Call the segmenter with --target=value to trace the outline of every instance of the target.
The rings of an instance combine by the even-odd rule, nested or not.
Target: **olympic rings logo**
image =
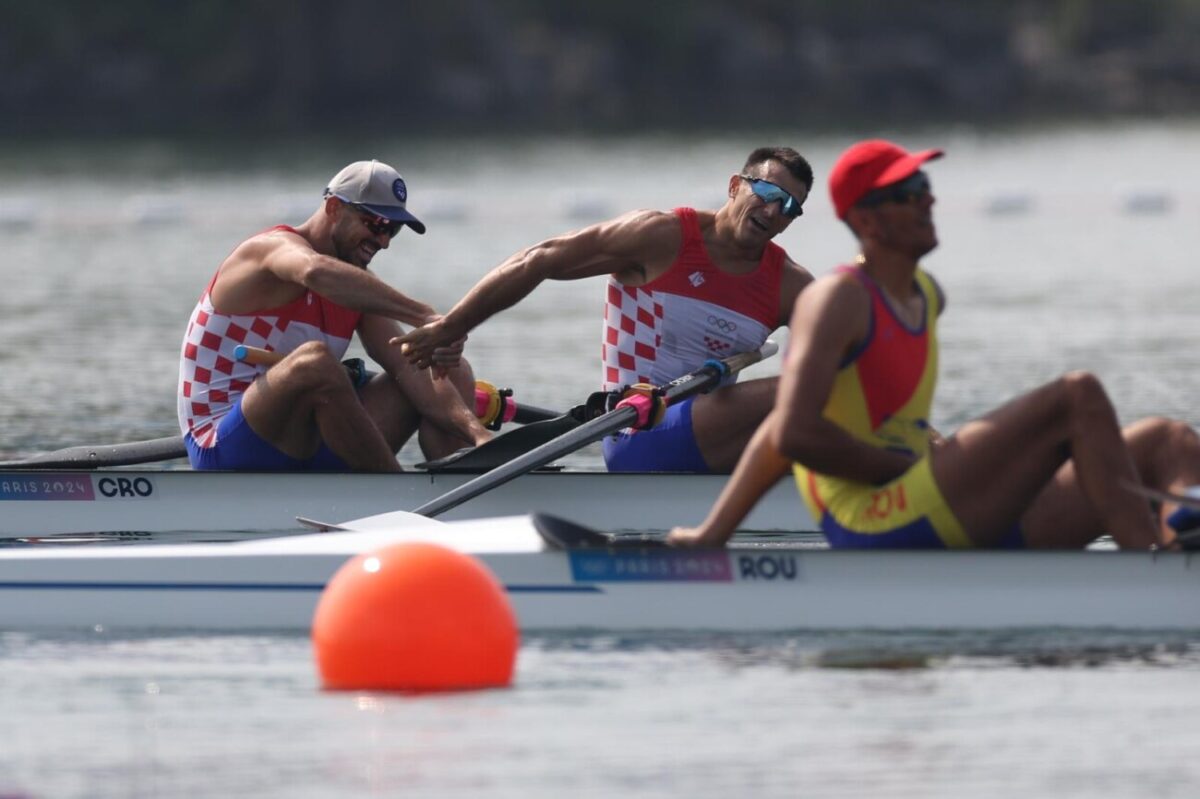
[[[714,315],[709,315],[707,319],[708,324],[726,333],[731,333],[737,330],[737,325],[734,323],[725,319],[717,317]]]

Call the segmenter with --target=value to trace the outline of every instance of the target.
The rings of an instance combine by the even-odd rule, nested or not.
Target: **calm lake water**
[[[0,796],[477,796],[948,796],[1194,796],[1200,789],[1196,725],[1200,709],[1200,635],[1027,632],[1007,634],[869,633],[665,637],[547,636],[524,641],[512,690],[423,698],[319,692],[307,639],[300,637],[130,637],[92,631],[44,637],[0,632]],[[853,239],[833,217],[823,186],[830,165],[853,137],[781,134],[686,141],[671,139],[376,142],[364,147],[290,148],[240,155],[151,144],[104,149],[49,146],[0,154],[0,338],[0,455],[173,434],[177,348],[191,307],[219,261],[241,239],[266,225],[304,220],[329,177],[351,159],[375,157],[394,163],[410,182],[410,206],[430,227],[425,238],[405,233],[374,265],[384,280],[445,310],[504,256],[543,237],[637,207],[715,206],[746,152],[762,143],[788,143],[808,155],[820,178],[805,215],[778,241],[817,275],[854,256]],[[982,134],[962,129],[895,136],[908,147],[944,146],[948,157],[931,165],[942,246],[925,261],[947,291],[941,382],[933,423],[944,431],[1067,369],[1093,369],[1109,387],[1124,421],[1161,413],[1197,422],[1196,254],[1200,247],[1200,123]],[[467,352],[478,373],[536,405],[566,408],[597,388],[602,282],[552,285],[473,332]],[[574,456],[575,465],[599,467],[594,449]],[[750,374],[773,374],[778,361],[754,366]]]

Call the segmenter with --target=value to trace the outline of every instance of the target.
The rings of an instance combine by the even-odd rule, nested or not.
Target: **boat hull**
[[[798,546],[766,545],[702,551],[655,548],[553,550],[544,545],[527,517],[466,522],[412,530],[321,534],[222,544],[38,547],[0,550],[0,629],[73,629],[201,631],[209,632],[263,630],[306,633],[324,585],[349,557],[400,541],[433,540],[478,556],[502,582],[524,631],[598,630],[769,631],[836,629],[974,629],[1025,628],[1200,629],[1200,558],[1190,553],[979,551],[834,551]]]
[[[412,472],[396,474],[247,473],[117,469],[92,471],[0,472],[0,539],[98,533],[108,538],[229,538],[303,531],[296,521],[297,516],[334,523],[397,510],[411,510],[447,492],[477,475]],[[525,475],[450,510],[438,517],[447,521],[543,512],[590,520],[614,530],[666,530],[677,525],[693,525],[702,520],[727,478],[720,475],[666,474],[622,474],[576,471],[547,471]],[[745,529],[772,531],[812,531],[816,529],[790,481],[784,480],[771,491],[745,522]]]

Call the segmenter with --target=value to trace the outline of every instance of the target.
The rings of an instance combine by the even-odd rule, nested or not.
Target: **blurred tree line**
[[[212,134],[296,136],[391,133],[743,129],[765,125],[822,128],[951,120],[992,123],[1070,116],[1193,114],[1200,109],[1200,0],[788,0],[607,0],[595,4],[542,0],[403,0],[371,4],[357,0],[116,0],[112,2],[0,0],[0,135],[11,137]]]

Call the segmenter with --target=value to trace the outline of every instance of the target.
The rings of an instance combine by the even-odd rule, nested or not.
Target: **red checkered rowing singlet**
[[[614,276],[608,280],[602,348],[603,390],[617,390],[637,382],[662,385],[701,366],[706,360],[758,349],[778,324],[782,267],[785,256],[783,248],[768,242],[758,268],[746,275],[733,275],[720,271],[708,256],[694,208],[680,208],[673,210],[682,225],[683,242],[676,260],[662,276],[642,287],[625,287]]]
[[[309,341],[323,341],[337,359],[344,355],[361,315],[310,291],[285,306],[239,315],[224,314],[216,310],[211,301],[211,292],[216,280],[215,274],[193,311],[188,324],[181,351],[177,404],[178,418],[182,434],[190,434],[200,447],[215,445],[217,424],[265,367],[246,364],[235,359],[234,348],[240,344],[286,353]],[[286,226],[278,226],[272,230],[296,231]]]

